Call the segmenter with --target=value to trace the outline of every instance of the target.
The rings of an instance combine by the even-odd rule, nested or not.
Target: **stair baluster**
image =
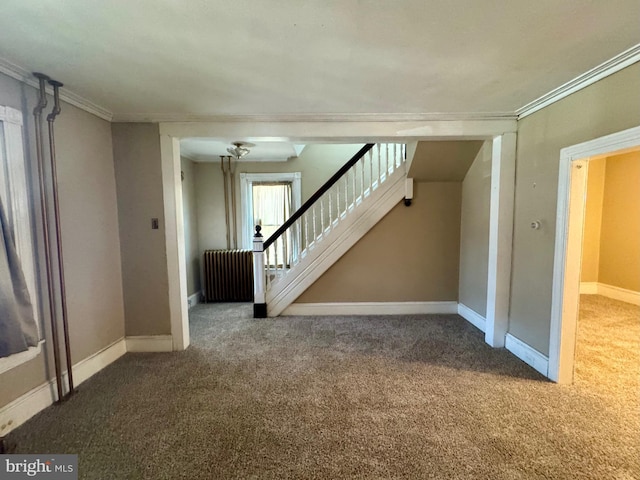
[[[355,213],[359,206],[388,180],[396,170],[405,165],[404,144],[367,144],[348,162],[340,169],[271,236],[263,242],[263,272],[255,271],[255,275],[264,275],[267,304],[269,296],[269,291],[290,274],[301,261],[325,239],[343,221]],[[312,259],[319,254],[313,253]],[[285,287],[277,286],[280,290]]]

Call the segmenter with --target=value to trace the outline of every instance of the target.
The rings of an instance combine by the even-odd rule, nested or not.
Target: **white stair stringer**
[[[315,244],[300,261],[283,276],[274,281],[266,294],[267,311],[268,317],[274,317],[279,315],[308,288],[392,209],[405,197],[405,168],[399,168],[386,178],[378,187],[343,218]]]

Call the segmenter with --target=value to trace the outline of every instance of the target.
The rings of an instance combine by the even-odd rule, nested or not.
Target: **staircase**
[[[266,314],[271,317],[279,315],[395,206],[404,198],[407,186],[406,171],[405,146],[401,144],[367,144],[333,176],[269,238],[263,242],[259,232],[254,241],[254,252],[256,305],[253,312],[264,311],[257,307],[263,300],[266,304]]]

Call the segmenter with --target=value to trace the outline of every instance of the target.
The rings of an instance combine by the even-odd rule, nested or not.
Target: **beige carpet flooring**
[[[481,333],[458,316],[311,317],[253,320],[250,305],[200,305],[191,310],[193,344],[186,352],[162,354],[128,354],[80,386],[79,392],[64,404],[49,408],[15,431],[8,438],[19,453],[78,453],[81,479],[327,479],[355,478],[426,479],[640,479],[640,450],[638,398],[638,309],[593,298],[585,300],[579,334],[587,347],[580,347],[576,385],[560,386],[549,382],[506,351],[488,348]],[[615,332],[609,342],[625,355],[605,353],[603,330]],[[606,327],[588,317],[597,310],[606,313]]]

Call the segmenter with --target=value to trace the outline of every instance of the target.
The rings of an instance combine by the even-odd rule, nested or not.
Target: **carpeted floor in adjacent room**
[[[311,317],[253,320],[250,305],[199,305],[191,310],[192,345],[186,352],[162,354],[128,354],[80,386],[78,393],[65,403],[46,410],[9,435],[19,453],[78,453],[82,479],[285,479],[397,478],[478,479],[627,479],[640,478],[640,405],[638,383],[640,368],[640,309],[630,305],[593,296],[583,298],[574,386],[552,384],[506,351],[487,347],[480,332],[458,316]]]

